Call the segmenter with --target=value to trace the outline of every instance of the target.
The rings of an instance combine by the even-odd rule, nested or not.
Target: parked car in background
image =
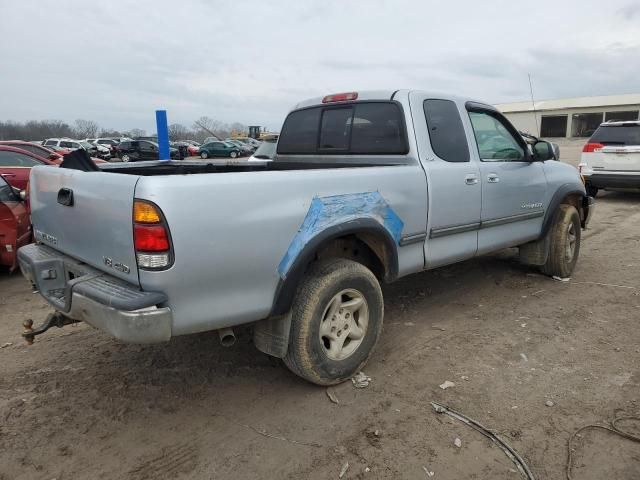
[[[40,165],[48,165],[57,166],[56,162],[38,156],[28,151],[8,146],[0,145],[0,175],[10,184],[14,187],[20,190],[26,189],[29,179],[30,172],[32,167]]]
[[[114,153],[112,149],[113,145],[109,143],[105,144],[105,143],[99,143],[97,139],[86,139],[81,142],[85,142],[89,144],[97,149],[97,156],[103,159],[108,160],[112,157]],[[103,141],[104,142],[104,139],[100,139]]]
[[[191,144],[188,148],[189,155],[192,156],[198,156],[200,153],[200,145],[197,145]]]
[[[261,142],[253,138],[249,137],[235,137],[234,140],[237,140],[242,142],[255,148],[257,148],[260,146]]]
[[[13,187],[2,177],[0,177],[0,266],[8,267],[11,272],[17,267],[17,249],[31,242],[32,234],[29,212],[25,199],[25,193]]]
[[[199,151],[201,158],[206,159],[212,157],[225,157],[236,158],[241,155],[241,150],[235,145],[231,143],[220,141],[215,141],[206,143],[200,146]]]
[[[45,147],[63,156],[68,153],[72,152],[74,150],[67,148],[63,148],[58,146],[52,145],[48,145],[50,146]]]
[[[588,194],[595,197],[600,189],[619,188],[640,188],[640,120],[636,121],[618,121],[606,122],[600,125],[583,148],[579,169],[584,179]]]
[[[269,161],[273,160],[276,154],[277,143],[278,135],[274,135],[264,139],[254,153],[247,161]]]
[[[41,158],[47,159],[58,164],[62,162],[63,158],[63,153],[59,153],[50,148],[44,147],[38,144],[19,140],[12,140],[8,141],[0,141],[0,145],[8,146],[28,151]],[[67,149],[62,149],[64,153],[68,153]],[[53,147],[57,149],[61,147]]]
[[[48,147],[52,146],[64,148],[71,150],[75,150],[79,148],[83,148],[79,141],[74,140],[66,138],[49,138],[44,141],[43,146]]]
[[[242,156],[248,156],[252,155],[255,149],[244,143],[237,140],[229,139],[225,139],[225,142],[231,144],[235,146],[239,149],[241,157]]]
[[[117,146],[116,150],[118,158],[123,162],[157,160],[159,159],[159,147],[157,143],[147,140],[131,140],[122,142]],[[178,149],[170,147],[170,157],[173,159],[179,159],[180,155]]]

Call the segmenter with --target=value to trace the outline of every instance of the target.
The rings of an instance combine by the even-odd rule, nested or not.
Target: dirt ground
[[[384,288],[387,315],[380,344],[364,372],[372,378],[369,388],[355,389],[350,382],[330,389],[340,403],[331,403],[326,389],[304,383],[275,361],[253,349],[248,331],[241,331],[238,345],[224,349],[214,334],[181,337],[161,346],[122,345],[86,325],[51,330],[29,347],[20,340],[21,320],[30,317],[39,323],[50,310],[18,274],[0,273],[0,427],[0,479],[259,479],[335,479],[348,461],[343,478],[426,479],[432,471],[434,479],[522,479],[503,452],[467,425],[432,411],[431,400],[444,403],[494,430],[522,455],[538,479],[564,479],[568,436],[583,424],[607,422],[615,415],[640,413],[640,194],[606,193],[599,197],[596,215],[584,237],[580,261],[571,282],[563,283],[538,275],[518,264],[513,250],[406,278]],[[640,479],[640,445],[601,431],[589,431],[576,440],[574,479]],[[640,421],[620,424],[631,432],[640,433]],[[439,387],[446,379],[456,384],[444,391]]]

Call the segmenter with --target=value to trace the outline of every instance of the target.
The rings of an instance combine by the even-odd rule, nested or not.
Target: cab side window
[[[524,149],[507,128],[499,117],[495,116],[488,112],[478,111],[470,111],[469,114],[475,137],[481,161],[525,161],[525,153]]]
[[[423,107],[427,123],[431,145],[434,152],[439,158],[448,162],[469,162],[470,158],[467,140],[461,118],[455,102],[449,100],[433,99],[429,99],[424,101]]]

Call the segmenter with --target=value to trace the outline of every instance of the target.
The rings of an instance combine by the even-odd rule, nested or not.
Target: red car
[[[11,140],[7,141],[0,141],[0,146],[8,146],[24,150],[31,153],[40,158],[48,160],[56,164],[60,164],[63,160],[63,155],[71,152],[74,150],[57,147],[44,147],[44,146],[20,140]],[[106,161],[93,157],[92,158],[95,164],[106,163]]]
[[[0,176],[4,177],[12,186],[20,190],[25,190],[29,180],[30,171],[33,166],[42,165],[48,165],[57,166],[61,161],[55,162],[39,156],[28,151],[8,146],[0,145]]]
[[[5,179],[0,177],[0,266],[8,266],[11,272],[17,267],[16,257],[17,249],[31,242],[32,232],[29,215],[28,208],[25,202],[17,191],[9,185]]]
[[[0,141],[0,146],[8,146],[28,151],[41,158],[47,159],[57,164],[61,163],[63,159],[63,155],[72,151],[67,149],[62,149],[58,152],[40,145],[20,140],[9,140],[7,141]]]

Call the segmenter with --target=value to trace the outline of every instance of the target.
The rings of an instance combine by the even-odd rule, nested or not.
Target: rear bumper
[[[171,339],[172,319],[171,308],[160,306],[168,301],[166,295],[159,292],[144,292],[135,286],[110,276],[44,245],[31,244],[18,250],[18,263],[23,274],[52,306],[66,316],[75,320],[83,321],[103,331],[124,342],[133,343],[157,343]]]
[[[583,174],[586,182],[595,187],[600,188],[640,188],[640,173],[620,174],[615,174],[595,173],[589,175]]]

